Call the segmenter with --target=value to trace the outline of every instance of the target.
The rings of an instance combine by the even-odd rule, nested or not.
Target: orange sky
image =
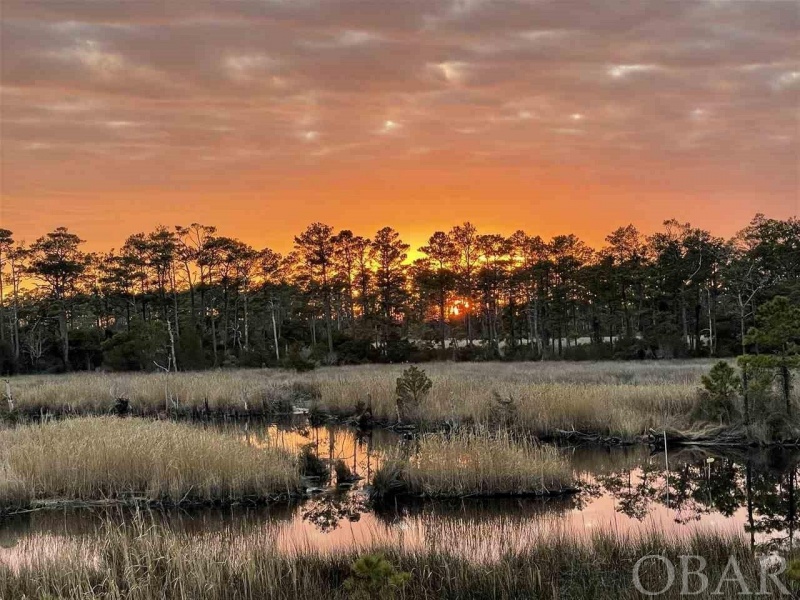
[[[89,241],[89,249],[119,247],[128,234],[166,224],[206,223],[256,246],[288,251],[293,236],[315,219],[368,236],[390,224],[415,248],[433,232],[469,219],[483,231],[512,232],[518,228],[547,237],[571,231],[597,246],[611,229],[632,222],[648,233],[672,216],[729,236],[758,212],[781,218],[800,213],[799,177],[800,17],[792,2],[643,1],[529,2],[470,0],[412,0],[394,3],[329,1],[117,3],[7,0],[3,2],[0,220],[22,240],[64,224]]]

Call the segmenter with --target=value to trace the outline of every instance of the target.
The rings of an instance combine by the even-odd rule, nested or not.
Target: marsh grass
[[[638,363],[437,363],[426,366],[426,372],[433,382],[431,390],[416,412],[416,419],[422,425],[434,426],[445,421],[484,424],[492,421],[496,397],[514,398],[516,426],[540,435],[550,435],[563,431],[579,431],[631,439],[653,428],[678,427],[694,405],[700,378],[710,363],[705,361]],[[395,381],[404,367],[383,365],[320,370],[308,376],[317,383],[321,394],[320,407],[333,413],[349,414],[356,400],[370,400],[375,418],[392,422],[396,416]]]
[[[95,417],[52,421],[44,424],[26,425],[0,431],[0,509],[11,510],[36,502],[148,501],[169,504],[204,503],[230,503],[246,501],[264,501],[290,494],[298,488],[299,478],[295,457],[274,446],[255,448],[228,434],[179,423],[108,417]]]
[[[153,415],[165,412],[186,413],[208,411],[212,413],[268,414],[290,411],[293,401],[305,399],[316,391],[299,381],[298,376],[290,372],[279,370],[241,369],[170,373],[76,373],[57,375],[30,375],[11,378],[10,385],[18,411],[30,415],[48,412],[53,414],[96,415],[113,413],[119,398],[128,400],[131,413],[135,415]]]
[[[685,428],[685,421],[694,406],[701,377],[713,363],[703,360],[687,361],[615,362],[465,363],[431,363],[424,366],[433,386],[413,415],[415,423],[430,428],[445,422],[484,424],[493,422],[496,397],[514,398],[514,426],[545,436],[568,430],[632,439],[650,429]],[[397,419],[396,380],[408,365],[367,365],[351,367],[328,367],[301,374],[278,369],[222,370],[193,373],[147,374],[93,373],[14,377],[10,383],[19,412],[31,416],[42,413],[92,415],[113,413],[117,398],[128,398],[133,415],[151,415],[166,412],[182,415],[202,414],[208,409],[212,415],[271,414],[290,411],[292,403],[344,416],[354,416],[358,402],[371,407],[371,413],[378,421],[391,422]]]
[[[528,534],[526,545],[505,549],[486,560],[463,550],[493,544],[496,539],[480,530],[448,529],[432,532],[429,540],[418,547],[369,543],[342,551],[324,553],[315,551],[281,552],[276,549],[275,531],[267,530],[243,538],[233,530],[197,535],[181,533],[137,519],[133,524],[106,526],[99,540],[74,539],[60,545],[57,553],[31,548],[26,559],[13,565],[0,562],[0,598],[60,598],[64,600],[122,599],[131,600],[233,600],[350,598],[344,583],[351,574],[354,561],[366,555],[382,554],[396,569],[412,574],[400,597],[427,599],[529,598],[533,599],[640,598],[632,583],[633,565],[643,556],[657,554],[670,558],[677,566],[679,555],[700,555],[708,562],[705,572],[712,584],[707,593],[693,596],[706,599],[735,596],[740,590],[734,581],[723,586],[721,595],[711,595],[731,555],[736,558],[751,591],[759,591],[759,565],[743,538],[708,532],[685,538],[670,537],[655,532],[634,538],[606,530],[584,541],[568,533]],[[664,586],[666,575],[662,563],[650,560],[640,572],[645,589],[657,590]],[[680,578],[660,599],[680,599]]]
[[[400,493],[432,497],[502,496],[515,495],[543,495],[560,493],[570,488],[572,475],[568,461],[557,448],[537,444],[526,438],[515,440],[506,432],[464,431],[452,435],[430,434],[421,436],[415,443],[415,447],[406,459],[398,454],[387,459],[375,475],[373,482],[374,497],[379,498]]]

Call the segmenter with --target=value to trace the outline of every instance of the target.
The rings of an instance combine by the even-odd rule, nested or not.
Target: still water
[[[744,535],[754,547],[764,550],[790,547],[796,534],[798,506],[797,474],[800,453],[779,450],[718,452],[701,449],[670,450],[669,457],[643,446],[612,448],[592,446],[565,447],[561,449],[569,459],[581,491],[568,497],[543,499],[468,499],[456,501],[402,501],[375,512],[366,502],[365,489],[384,455],[403,440],[391,432],[380,430],[362,434],[341,426],[311,427],[307,425],[252,425],[229,428],[231,435],[241,436],[251,444],[277,443],[297,449],[311,443],[319,457],[331,465],[341,459],[361,480],[348,490],[336,490],[335,479],[319,493],[304,502],[255,508],[174,510],[152,513],[152,517],[167,527],[192,536],[237,535],[244,544],[250,536],[269,535],[277,548],[285,552],[334,551],[353,546],[365,547],[376,543],[428,548],[443,536],[468,556],[487,559],[544,535],[588,536],[604,528],[631,535],[657,530],[681,536],[708,529]],[[25,555],[46,547],[51,553],[76,540],[92,540],[109,520],[129,521],[129,511],[74,509],[36,512],[0,520],[0,559],[12,564],[24,560]]]

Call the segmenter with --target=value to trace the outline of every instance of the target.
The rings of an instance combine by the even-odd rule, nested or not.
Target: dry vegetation
[[[661,361],[657,362],[545,363],[434,363],[423,365],[434,384],[417,417],[424,424],[434,425],[446,421],[484,423],[488,419],[495,394],[515,401],[517,425],[543,435],[558,430],[577,430],[607,435],[636,436],[650,428],[673,427],[692,407],[701,375],[709,370],[710,361]],[[11,387],[17,409],[26,415],[47,411],[59,414],[102,414],[114,411],[115,398],[128,398],[133,414],[154,414],[168,410],[203,411],[206,405],[213,411],[259,414],[284,410],[289,403],[307,405],[317,400],[321,409],[341,414],[351,414],[357,401],[371,401],[375,417],[387,421],[395,419],[395,380],[407,365],[373,365],[350,367],[324,368],[304,375],[282,370],[245,370],[166,374],[85,373],[54,376],[31,376],[11,378]]]
[[[542,495],[562,492],[572,484],[572,474],[568,461],[556,447],[539,445],[529,441],[516,441],[503,432],[496,435],[463,432],[448,436],[437,434],[424,435],[415,443],[413,452],[409,458],[389,457],[375,475],[373,487],[377,496],[399,493],[407,493],[429,497],[452,497],[518,495]]]
[[[299,480],[295,458],[276,447],[254,448],[230,435],[179,423],[98,417],[65,420],[38,425],[27,425],[0,431],[0,509],[12,510],[40,502],[145,501],[171,504],[190,503],[230,503],[242,501],[263,501],[287,495],[297,489]]]
[[[293,384],[299,378],[290,371],[249,369],[170,373],[75,373],[60,375],[35,375],[14,377],[9,380],[16,407],[23,413],[34,414],[45,411],[57,414],[87,414],[94,415],[112,412],[118,397],[129,401],[133,414],[155,414],[169,410],[204,410],[207,406],[212,411],[261,412],[292,401],[294,396]]]
[[[573,430],[630,437],[643,433],[648,429],[672,425],[691,410],[701,376],[709,367],[707,360],[635,363],[474,363],[468,364],[440,363],[423,366],[434,383],[419,413],[419,419],[430,424],[446,421],[485,423],[489,418],[495,393],[506,399],[513,399],[516,409],[515,424],[537,433],[550,434],[557,430]],[[353,367],[323,370],[309,376],[319,385],[321,408],[342,413],[351,412],[354,401],[371,399],[375,416],[380,419],[393,419],[395,414],[395,382],[405,365]]]
[[[538,533],[529,529],[525,545],[505,548],[501,532],[459,528],[433,531],[421,546],[369,544],[331,553],[298,550],[295,554],[278,552],[274,530],[266,529],[243,537],[232,528],[202,535],[183,533],[137,521],[134,525],[123,527],[108,525],[100,539],[72,538],[59,545],[57,553],[48,547],[22,549],[25,559],[6,564],[0,559],[0,598],[61,598],[65,600],[155,600],[235,600],[356,598],[344,588],[354,560],[368,553],[382,553],[396,569],[410,573],[410,579],[401,592],[380,597],[431,599],[495,598],[499,600],[515,598],[575,600],[589,598],[640,598],[632,583],[632,567],[641,556],[658,554],[670,557],[677,566],[679,555],[700,555],[709,563],[704,572],[713,583],[706,594],[692,596],[699,598],[733,597],[741,590],[734,580],[722,587],[722,595],[711,595],[731,555],[735,556],[751,591],[759,590],[758,563],[743,539],[709,532],[689,538],[670,538],[654,533],[633,539],[614,532],[598,533],[586,542],[566,533]],[[665,571],[658,561],[649,561],[641,571],[641,580],[646,589],[658,590],[665,585]],[[503,551],[489,559],[464,549],[484,547],[488,544],[504,547]],[[670,600],[680,598],[681,579],[659,598]]]

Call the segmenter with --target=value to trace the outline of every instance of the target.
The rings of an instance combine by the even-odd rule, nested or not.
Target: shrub
[[[180,323],[180,335],[176,342],[176,359],[180,370],[200,370],[207,367],[207,363],[203,346],[203,341],[195,323],[191,321]]]
[[[424,370],[418,368],[414,365],[403,371],[402,375],[396,381],[396,399],[398,416],[398,420],[408,417],[417,410],[421,402],[427,395],[432,387],[432,382]]]
[[[736,371],[730,364],[724,361],[719,361],[712,368],[708,375],[702,375],[703,389],[700,390],[693,414],[694,418],[728,423],[739,417],[739,413],[736,401],[741,389],[741,380]]]
[[[411,358],[412,355],[417,349],[413,343],[406,339],[391,339],[386,343],[385,354],[386,361],[390,363],[399,363],[408,362]]]
[[[343,460],[340,459],[335,462],[334,466],[334,470],[336,475],[337,484],[339,485],[352,482],[356,480],[351,470],[348,466]]]
[[[284,365],[286,368],[293,369],[300,373],[310,371],[316,368],[316,362],[311,357],[312,353],[309,349],[294,347],[290,349],[284,361]]]
[[[330,472],[327,464],[314,453],[314,444],[308,443],[301,448],[299,466],[300,473],[304,476],[318,478],[321,484],[327,483],[330,478]]]
[[[353,600],[387,600],[396,597],[396,593],[400,591],[411,579],[411,574],[407,572],[399,572],[382,554],[371,554],[358,558],[351,567],[352,575],[345,581],[344,586]]]
[[[309,424],[313,427],[319,427],[324,424],[327,420],[327,416],[321,409],[318,404],[314,403],[309,409],[308,414],[308,420]]]
[[[358,339],[344,338],[344,340],[335,345],[335,348],[338,358],[340,364],[359,364],[377,360],[378,356],[376,351],[370,339]]]
[[[490,403],[488,421],[491,428],[513,428],[515,424],[517,415],[517,406],[514,398],[511,394],[505,399],[499,392],[494,391],[492,400]]]
[[[114,370],[125,371],[153,371],[156,367],[156,362],[166,366],[167,350],[167,333],[165,327],[160,322],[152,322],[144,323],[139,321],[134,322],[130,331],[122,331],[103,343],[103,361],[105,365]]]

